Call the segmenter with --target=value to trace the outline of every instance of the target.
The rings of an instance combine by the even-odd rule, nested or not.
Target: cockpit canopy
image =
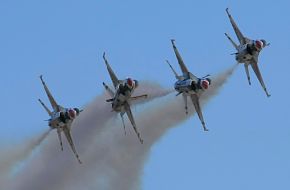
[[[266,46],[267,44],[265,40],[263,39],[259,40],[256,40],[254,46],[255,44],[255,47],[259,50],[260,50]]]
[[[209,78],[205,78],[200,81],[200,85],[202,89],[207,90],[209,87],[211,83],[211,79]]]
[[[131,89],[133,89],[137,87],[138,85],[138,81],[136,80],[131,79],[133,78],[127,78],[126,81],[126,85]]]

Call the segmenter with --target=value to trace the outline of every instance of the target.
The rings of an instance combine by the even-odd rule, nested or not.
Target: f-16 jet
[[[59,105],[55,100],[48,88],[41,75],[40,78],[51,105],[53,109],[53,111],[49,111],[51,110],[39,99],[39,101],[46,111],[50,117],[50,119],[48,119],[48,124],[51,129],[56,129],[60,143],[61,149],[63,152],[63,147],[61,133],[62,132],[64,133],[71,148],[77,159],[80,164],[82,163],[76,150],[72,139],[71,132],[71,125],[75,118],[79,115],[82,110],[81,110],[77,108],[65,108]]]
[[[211,79],[207,76],[200,78],[197,77],[190,72],[189,71],[183,61],[181,55],[180,55],[178,50],[175,45],[175,40],[171,40],[172,45],[177,59],[182,72],[182,75],[178,75],[171,65],[168,60],[167,62],[175,75],[175,76],[177,80],[174,85],[175,90],[179,93],[175,96],[182,94],[184,101],[186,114],[188,114],[187,96],[188,97],[189,96],[194,106],[200,120],[202,124],[204,131],[208,131],[208,130],[205,125],[205,123],[202,112],[199,100],[201,93],[202,92],[208,89],[211,83]]]
[[[264,39],[258,40],[252,40],[244,36],[241,32],[227,8],[226,11],[229,18],[232,26],[235,32],[240,44],[239,45],[234,42],[230,36],[226,33],[225,34],[226,36],[235,48],[238,51],[235,53],[235,58],[238,63],[244,63],[244,65],[249,85],[251,85],[251,83],[249,71],[248,67],[250,64],[255,73],[259,81],[267,96],[269,97],[271,96],[268,92],[267,90],[260,71],[258,65],[258,61],[259,55],[262,49],[269,45]]]
[[[126,134],[124,119],[124,114],[126,113],[128,118],[133,126],[134,130],[138,137],[139,141],[143,144],[143,140],[141,137],[136,125],[130,106],[130,102],[133,101],[145,98],[147,98],[147,94],[132,97],[132,95],[134,91],[138,86],[138,81],[131,78],[127,78],[123,80],[119,80],[112,69],[107,60],[104,52],[103,57],[105,63],[111,79],[114,86],[115,90],[113,90],[107,85],[103,82],[103,85],[108,93],[111,97],[111,98],[106,100],[106,101],[111,103],[112,105],[112,110],[119,113],[122,119],[122,121],[125,133]]]

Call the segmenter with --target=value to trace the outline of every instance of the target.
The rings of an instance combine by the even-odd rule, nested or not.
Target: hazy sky
[[[83,106],[103,91],[102,81],[110,81],[102,59],[102,53],[106,51],[109,62],[120,78],[130,76],[137,79],[154,81],[168,88],[173,88],[174,76],[165,62],[167,58],[180,73],[170,42],[171,37],[176,39],[176,44],[188,68],[198,76],[217,73],[235,64],[234,57],[229,54],[236,52],[224,35],[225,31],[237,40],[224,9],[228,7],[245,36],[255,39],[265,38],[271,45],[261,52],[259,67],[272,98],[267,98],[252,71],[252,86],[248,85],[243,65],[239,67],[221,93],[204,108],[204,117],[210,132],[203,132],[200,121],[194,117],[167,133],[153,149],[144,170],[143,185],[144,190],[208,189],[241,190],[247,189],[282,190],[290,189],[290,120],[288,108],[290,92],[289,82],[290,38],[290,16],[289,11],[290,5],[289,1],[277,1],[273,3],[262,1],[226,1],[154,0],[138,1],[134,0],[114,1],[73,1],[1,0],[0,5],[0,64],[0,84],[2,89],[0,95],[2,109],[0,119],[2,128],[0,136],[2,144],[20,142],[46,129],[46,113],[36,99],[47,100],[38,77],[41,73],[59,103],[65,106]]]

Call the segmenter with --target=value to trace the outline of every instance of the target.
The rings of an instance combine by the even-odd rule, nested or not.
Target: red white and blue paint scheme
[[[238,52],[234,53],[237,63],[243,63],[245,68],[246,73],[249,85],[251,85],[251,83],[249,71],[248,67],[250,64],[257,77],[261,85],[267,96],[268,97],[272,96],[268,93],[260,71],[258,65],[258,60],[260,52],[267,46],[269,46],[265,40],[264,39],[258,40],[252,40],[244,36],[241,32],[227,8],[226,11],[229,18],[232,26],[235,32],[240,44],[239,45],[234,42],[230,36],[226,33],[225,34],[226,36]]]
[[[48,120],[48,124],[51,129],[56,129],[60,143],[61,149],[63,152],[63,147],[61,133],[62,132],[64,133],[71,148],[77,159],[79,163],[83,163],[80,160],[74,145],[71,134],[71,125],[75,118],[79,115],[82,110],[81,110],[77,108],[65,108],[59,105],[55,100],[48,88],[41,75],[40,78],[51,105],[53,109],[53,111],[49,111],[51,110],[39,99],[39,101],[44,108],[47,112],[50,117]]]
[[[208,75],[204,77],[200,78],[197,77],[190,72],[189,71],[183,61],[181,56],[178,51],[178,50],[175,45],[175,40],[171,40],[172,45],[177,59],[182,72],[182,75],[178,75],[171,65],[168,60],[167,62],[175,75],[175,76],[177,80],[174,85],[175,90],[178,92],[177,96],[181,94],[183,95],[184,103],[185,101],[185,106],[186,114],[188,114],[187,97],[189,96],[191,99],[199,118],[202,124],[204,131],[209,131],[206,127],[201,108],[199,101],[199,97],[203,91],[209,89],[211,82],[211,80]]]
[[[123,80],[119,80],[112,69],[107,60],[104,52],[103,57],[105,63],[111,79],[114,86],[115,90],[113,90],[107,85],[103,82],[103,85],[110,96],[111,98],[106,100],[106,101],[111,103],[113,112],[114,111],[120,113],[122,120],[125,133],[126,135],[126,133],[123,115],[126,114],[132,125],[134,130],[138,137],[139,141],[143,144],[143,140],[138,130],[130,107],[130,102],[136,100],[147,98],[147,94],[132,97],[132,95],[134,91],[138,86],[138,81],[131,78],[127,78]]]

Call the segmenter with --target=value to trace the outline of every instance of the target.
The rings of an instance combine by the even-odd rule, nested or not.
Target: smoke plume
[[[172,127],[176,126],[187,119],[194,114],[194,107],[190,105],[189,114],[185,115],[184,104],[182,97],[168,96],[145,105],[143,110],[133,113],[138,127],[145,143],[141,145],[132,129],[130,122],[126,121],[126,125],[129,131],[125,137],[120,119],[116,119],[116,114],[111,111],[110,105],[105,102],[106,96],[101,95],[88,105],[72,126],[72,133],[76,146],[78,152],[83,163],[82,165],[78,164],[71,152],[67,144],[65,142],[65,151],[61,152],[58,148],[58,141],[55,135],[50,135],[41,148],[38,154],[34,156],[18,174],[12,177],[13,183],[9,183],[9,186],[2,186],[9,190],[24,190],[39,189],[46,190],[50,189],[65,190],[93,189],[108,190],[132,190],[141,189],[140,183],[142,175],[144,164],[150,152],[151,147]],[[203,105],[216,95],[233,72],[235,66],[213,78],[211,88],[201,95],[201,104]],[[136,92],[136,96],[145,93],[150,93],[152,98],[164,96],[172,92],[153,85],[149,85]]]
[[[84,164],[78,165],[65,139],[63,139],[64,147],[64,152],[60,151],[60,146],[56,134],[48,136],[47,142],[43,144],[38,154],[33,156],[33,158],[26,164],[24,168],[11,178],[13,182],[9,181],[8,185],[1,183],[0,187],[4,187],[7,189],[12,189],[14,190],[19,189],[23,190],[34,189],[59,189],[59,185],[61,184],[68,173],[68,169],[72,172],[78,173],[78,171],[85,171],[82,169],[86,164],[86,155],[90,152],[95,152],[94,148],[92,145],[99,134],[102,134],[107,127],[106,122],[112,117],[118,115],[111,110],[111,105],[105,101],[107,98],[111,98],[106,94],[102,94],[95,99],[92,103],[88,104],[80,115],[74,122],[72,126],[72,134],[76,147],[78,154],[79,152],[80,158]],[[134,104],[138,104],[146,102],[158,97],[164,96],[173,91],[171,90],[164,90],[158,85],[148,82],[140,83],[140,87],[132,94],[137,96],[144,93],[148,94],[148,98],[131,103]],[[27,153],[27,151],[21,148],[21,152]],[[7,154],[14,158],[15,154]],[[12,166],[17,162],[11,161]],[[121,125],[116,128],[121,130]],[[27,157],[18,158],[23,160]],[[122,131],[120,135],[124,135]],[[20,152],[16,151],[17,155]]]
[[[0,187],[7,182],[12,174],[11,173],[15,165],[19,164],[24,160],[28,158],[39,145],[43,142],[50,132],[50,130],[47,130],[38,137],[21,144],[17,144],[11,145],[4,147],[1,149],[0,168]]]

